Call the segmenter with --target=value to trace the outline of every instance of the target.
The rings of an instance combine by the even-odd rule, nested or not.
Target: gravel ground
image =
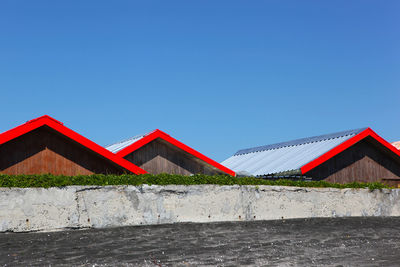
[[[108,229],[75,230],[45,233],[0,233],[0,266],[236,266],[240,265],[251,266],[400,266],[400,217],[379,218],[361,217],[359,218],[309,219],[269,221],[237,222],[194,224],[189,223],[147,226],[124,227]]]

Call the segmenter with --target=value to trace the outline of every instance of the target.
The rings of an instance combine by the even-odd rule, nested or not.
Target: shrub
[[[329,183],[325,181],[312,181],[290,180],[281,179],[275,180],[262,179],[251,177],[236,177],[221,175],[212,176],[200,174],[189,176],[166,174],[153,175],[149,174],[139,175],[104,175],[100,174],[88,175],[69,176],[45,174],[41,175],[3,175],[0,175],[0,187],[18,187],[22,188],[33,187],[41,187],[45,188],[54,187],[61,187],[75,185],[94,185],[98,186],[115,185],[132,185],[136,186],[144,184],[155,185],[199,185],[204,184],[227,185],[268,185],[285,186],[312,187],[351,188],[368,188],[372,190],[377,189],[390,188],[380,183],[351,183],[347,184]]]

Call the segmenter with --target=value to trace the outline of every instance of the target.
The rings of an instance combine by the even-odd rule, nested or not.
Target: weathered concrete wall
[[[47,189],[37,188],[22,189],[18,188],[0,188],[0,231],[48,231],[69,228],[98,228],[133,225],[186,222],[205,222],[251,220],[271,220],[285,218],[292,218],[350,216],[400,216],[400,189],[388,189],[371,191],[367,189],[300,188],[294,187],[264,186],[224,186],[210,185],[188,186],[145,186],[109,186],[105,187],[83,186],[74,186],[63,188],[51,188]]]

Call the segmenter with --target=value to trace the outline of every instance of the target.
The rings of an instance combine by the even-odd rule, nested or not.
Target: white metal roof
[[[293,141],[258,147],[248,149],[240,150],[232,156],[221,163],[223,165],[238,173],[241,172],[245,172],[255,176],[261,176],[275,174],[285,172],[298,170],[306,164],[332,149],[338,145],[366,129],[366,128],[319,136],[295,140]]]
[[[141,134],[143,135],[138,135],[122,141],[106,146],[105,148],[110,151],[114,153],[116,153],[121,150],[127,147],[141,139],[147,135],[148,134]]]

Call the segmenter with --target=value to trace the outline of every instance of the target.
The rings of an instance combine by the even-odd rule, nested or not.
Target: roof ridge
[[[30,120],[25,123],[25,124],[29,124],[36,121],[44,119],[48,119],[53,121],[59,124],[63,125],[64,124],[60,121],[59,121],[48,115],[45,115],[38,117]]]
[[[292,146],[302,145],[310,143],[323,141],[326,140],[333,139],[345,136],[351,135],[355,135],[363,131],[369,127],[363,127],[365,128],[361,128],[350,130],[327,134],[297,139],[291,141],[283,142],[267,145],[261,146],[245,149],[240,150],[235,153],[234,156],[238,155],[251,153],[269,150]]]

